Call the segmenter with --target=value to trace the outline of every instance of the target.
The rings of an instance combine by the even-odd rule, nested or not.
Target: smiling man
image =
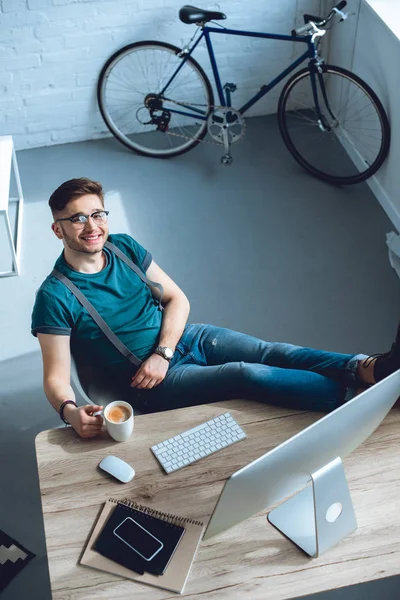
[[[52,230],[65,247],[55,264],[55,269],[74,284],[94,307],[112,330],[124,344],[142,363],[137,369],[114,347],[70,289],[53,274],[49,275],[38,290],[32,316],[32,334],[38,337],[42,351],[44,370],[44,389],[47,397],[64,421],[70,423],[81,437],[92,437],[100,433],[103,418],[94,415],[101,406],[77,406],[70,382],[70,352],[80,361],[89,362],[114,385],[121,397],[146,413],[236,398],[242,398],[307,410],[330,411],[350,399],[360,390],[382,379],[400,367],[400,326],[391,352],[375,357],[334,353],[282,343],[268,342],[228,329],[202,324],[187,324],[190,304],[184,293],[154,261],[150,253],[128,234],[109,234],[102,185],[85,178],[66,181],[51,195],[49,203],[53,216]],[[164,290],[162,311],[147,285],[118,255],[119,250],[129,258],[149,280],[160,283]]]

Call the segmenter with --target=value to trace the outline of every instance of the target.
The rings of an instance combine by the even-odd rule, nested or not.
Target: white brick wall
[[[185,25],[179,21],[178,12],[186,0],[0,0],[0,135],[13,134],[17,149],[97,138],[108,134],[98,111],[95,92],[97,78],[103,64],[112,53],[129,42],[147,39],[164,40],[180,46],[187,42],[194,32],[194,27]],[[213,38],[214,46],[222,81],[234,81],[238,86],[233,105],[240,106],[266,82],[287,66],[298,52],[303,50],[303,45],[220,35]],[[217,3],[199,0],[198,4],[205,8],[224,11],[229,18],[223,23],[228,27],[288,34],[294,26],[301,23],[301,13],[306,12],[318,14],[323,0],[221,0]],[[273,92],[253,108],[252,115],[275,111],[278,92]],[[204,48],[197,48],[195,57],[209,74],[208,58]]]

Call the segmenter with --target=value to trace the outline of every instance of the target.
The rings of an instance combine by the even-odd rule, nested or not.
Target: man
[[[39,340],[43,356],[45,393],[51,404],[81,437],[88,438],[101,433],[102,418],[93,414],[103,407],[97,406],[76,407],[74,393],[70,384],[70,351],[80,359],[88,359],[118,387],[131,404],[145,412],[151,412],[235,398],[243,398],[310,410],[331,411],[355,395],[359,390],[373,384],[400,368],[400,326],[392,350],[386,354],[374,356],[338,354],[280,343],[270,343],[233,331],[208,325],[187,325],[189,302],[184,293],[152,259],[151,255],[131,237],[125,234],[109,235],[102,186],[98,183],[82,177],[65,182],[51,195],[49,203],[53,216],[52,231],[63,242],[64,250],[54,266],[74,283],[92,304],[123,343],[143,362],[137,369],[113,346],[69,289],[52,275],[48,276],[38,291],[32,317],[32,332]],[[163,302],[164,310],[160,311],[147,285],[116,255],[104,246],[107,239],[122,250],[152,281],[159,282],[164,288]]]

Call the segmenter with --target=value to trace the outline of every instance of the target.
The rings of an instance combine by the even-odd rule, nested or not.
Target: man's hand
[[[102,429],[103,419],[101,415],[93,416],[93,413],[103,410],[103,406],[88,405],[77,407],[71,404],[65,405],[64,414],[66,419],[77,433],[83,438],[90,438],[100,434]]]
[[[150,389],[160,384],[164,379],[168,370],[169,364],[167,360],[157,354],[153,354],[145,361],[144,361],[132,379],[131,387],[134,387],[138,389]]]

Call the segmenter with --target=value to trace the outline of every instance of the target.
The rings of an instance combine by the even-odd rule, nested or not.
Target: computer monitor
[[[380,424],[400,395],[400,370],[376,384],[267,453],[231,475],[225,483],[203,538],[207,539],[220,533],[251,516],[291,497],[269,513],[267,520],[312,557],[317,556],[336,544],[357,527],[354,511],[341,459],[345,457],[361,444]]]

